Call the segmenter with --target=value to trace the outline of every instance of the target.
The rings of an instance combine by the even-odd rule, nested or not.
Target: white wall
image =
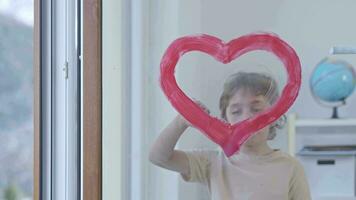
[[[123,177],[122,173],[123,169],[121,159],[122,161],[122,119],[123,115],[122,110],[122,94],[123,88],[121,87],[123,70],[122,65],[122,39],[120,36],[122,33],[122,20],[112,20],[122,18],[122,13],[116,11],[122,9],[122,1],[107,0],[103,2],[103,28],[102,32],[103,40],[103,63],[102,75],[103,93],[103,106],[102,110],[103,118],[102,124],[103,138],[103,153],[102,178],[103,200],[120,199],[122,193]]]
[[[158,83],[159,77],[159,65],[160,59],[164,50],[174,38],[179,37],[177,23],[179,22],[178,17],[178,12],[177,8],[179,4],[177,1],[153,0],[148,3],[148,23],[145,29],[148,38],[146,56],[147,61],[143,67],[143,69],[147,74],[147,86],[145,89],[145,98],[147,110],[145,126],[147,131],[143,133],[147,138],[145,148],[148,153],[151,144],[163,127],[163,124],[167,124],[172,117],[176,114],[164,97],[161,91]],[[146,199],[153,199],[162,200],[167,199],[178,200],[178,178],[176,174],[166,170],[157,167],[149,163],[146,167],[147,184],[145,184],[147,188]]]
[[[323,57],[327,56],[330,47],[334,45],[352,45],[356,46],[356,28],[353,24],[353,20],[356,16],[356,2],[352,0],[334,1],[315,0],[311,1],[304,0],[298,1],[284,1],[280,0],[266,1],[261,1],[254,0],[250,1],[227,1],[224,3],[213,1],[202,4],[202,32],[212,34],[222,38],[228,40],[239,35],[259,30],[275,32],[295,48],[300,58],[303,69],[303,83],[299,98],[292,110],[298,112],[303,117],[328,117],[330,111],[317,105],[310,95],[308,84],[309,76],[313,68]],[[341,113],[345,116],[352,116],[353,101],[356,97],[356,94],[349,101],[350,104],[342,109]],[[356,56],[344,56],[356,65]],[[310,111],[312,107],[313,112]]]

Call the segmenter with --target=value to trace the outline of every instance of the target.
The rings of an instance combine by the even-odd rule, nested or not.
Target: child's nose
[[[253,113],[249,111],[245,111],[243,115],[243,120],[253,117],[254,114]]]

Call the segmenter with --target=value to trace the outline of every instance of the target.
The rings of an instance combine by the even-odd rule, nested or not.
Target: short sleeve
[[[289,199],[292,200],[311,200],[309,185],[306,177],[305,174],[303,166],[296,160],[295,159],[295,164],[294,169],[292,173],[292,176],[290,180],[289,195]]]
[[[195,150],[191,151],[184,151],[188,159],[189,163],[189,174],[181,174],[182,177],[185,181],[190,182],[197,182],[206,183],[208,182],[210,177],[211,163],[213,158],[216,153],[215,151],[207,150]]]

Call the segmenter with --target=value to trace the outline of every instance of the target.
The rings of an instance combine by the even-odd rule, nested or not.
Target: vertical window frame
[[[80,141],[81,137],[80,126],[80,59],[80,22],[80,0],[74,1],[67,0],[63,1],[48,1],[34,0],[34,117],[34,199],[80,199],[80,176],[81,172],[80,151]]]

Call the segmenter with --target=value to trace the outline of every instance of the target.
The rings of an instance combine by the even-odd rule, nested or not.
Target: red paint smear
[[[301,67],[299,59],[293,48],[274,34],[270,33],[256,33],[245,35],[226,43],[215,37],[207,35],[189,36],[179,38],[170,44],[161,61],[160,68],[161,73],[160,80],[160,84],[163,91],[175,109],[184,117],[197,128],[203,132],[207,137],[222,147],[226,155],[230,156],[239,150],[241,145],[254,133],[275,121],[288,110],[295,100],[298,95],[301,83]],[[245,53],[256,50],[262,50],[270,52],[277,56],[282,62],[287,71],[288,77],[287,83],[283,90],[279,99],[271,108],[260,114],[248,119],[233,125],[226,123],[215,117],[211,116],[204,111],[179,88],[174,75],[176,65],[181,56],[190,51],[198,51],[203,52],[213,57],[218,61],[226,64],[236,59]]]

